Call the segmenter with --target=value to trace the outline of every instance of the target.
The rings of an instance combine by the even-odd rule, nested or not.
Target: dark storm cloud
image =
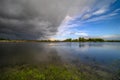
[[[69,0],[69,2],[66,0],[0,0],[0,37],[14,39],[33,39],[46,38],[50,36],[55,35],[59,26],[61,22],[64,18],[66,15],[69,8],[71,4],[71,1]]]

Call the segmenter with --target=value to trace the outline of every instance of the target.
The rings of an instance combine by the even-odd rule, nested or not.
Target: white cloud
[[[101,9],[100,9],[94,12],[93,15],[99,15],[104,13],[108,10],[104,8],[103,8]]]
[[[68,23],[70,20],[74,20],[73,19],[71,16],[67,15],[63,21],[62,24]]]
[[[113,12],[111,13],[104,15],[92,18],[85,21],[84,23],[89,22],[93,22],[102,20],[106,20],[109,19],[118,14],[118,13]]]
[[[82,36],[83,37],[88,36],[88,34],[84,32],[75,32],[74,34],[78,36]]]
[[[91,12],[91,11],[88,12],[81,17],[81,20],[85,20],[89,19],[93,16],[95,15],[99,15],[103,14],[107,12],[107,9],[105,8],[100,8],[99,10]]]
[[[78,31],[74,31],[75,28],[80,27],[86,23],[87,22],[92,22],[102,20],[107,19],[112,16],[117,15],[116,13],[110,13],[106,15],[103,14],[106,13],[108,10],[109,12],[109,6],[117,0],[108,0],[110,1],[106,0],[102,0],[98,2],[97,0],[88,0],[90,1],[86,0],[76,0],[78,1],[74,1],[76,2],[72,4],[72,6],[68,12],[67,16],[65,17],[58,29],[58,31],[56,35],[56,36],[58,35],[62,36],[61,35],[65,36],[71,34],[69,33],[74,33],[74,35],[83,36],[88,36],[88,34],[83,32],[80,32],[80,30]],[[76,22],[70,23],[71,21],[75,21]],[[93,17],[95,15],[98,17]],[[81,19],[78,19],[78,15],[79,17]],[[77,19],[79,20],[76,20]]]
[[[115,40],[119,39],[120,41],[120,35],[116,35],[118,34],[114,35],[108,35],[100,36],[100,38],[108,39]]]
[[[90,18],[92,15],[93,14],[87,14],[83,16],[82,19],[83,20]]]
[[[120,7],[119,9],[117,9],[113,12],[119,12],[120,11]]]

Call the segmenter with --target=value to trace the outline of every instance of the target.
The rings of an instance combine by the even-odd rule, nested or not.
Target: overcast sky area
[[[69,38],[88,37],[98,37],[106,39],[119,39],[120,41],[120,0],[72,0],[0,0],[0,38],[19,39],[28,39],[32,40],[37,39],[62,39]]]

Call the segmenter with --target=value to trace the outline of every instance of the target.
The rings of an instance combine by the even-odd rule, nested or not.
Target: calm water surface
[[[85,43],[71,42],[73,43],[67,42],[60,42],[48,43],[42,42],[44,43],[0,43],[0,66],[14,65],[17,64],[35,64],[35,65],[43,63],[51,63],[58,64],[60,63],[65,64],[65,63],[74,65],[78,64],[82,64],[93,65],[107,66],[107,67],[115,63],[118,65],[115,67],[119,68],[120,66],[120,43],[116,42],[110,43],[111,42],[95,43],[94,42],[88,43],[90,42]]]

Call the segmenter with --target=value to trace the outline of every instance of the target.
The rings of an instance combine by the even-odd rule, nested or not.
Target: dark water
[[[88,43],[80,43],[74,42],[72,43],[68,42],[64,42],[46,43],[42,42],[44,43],[0,43],[0,66],[14,65],[19,64],[35,64],[35,65],[43,63],[48,63],[61,64],[59,63],[65,64],[65,63],[74,65],[79,64],[94,65],[98,65],[108,67],[114,64],[115,64],[115,67],[118,68],[120,67],[120,43],[116,42],[110,43],[111,42],[95,43],[94,42]]]

